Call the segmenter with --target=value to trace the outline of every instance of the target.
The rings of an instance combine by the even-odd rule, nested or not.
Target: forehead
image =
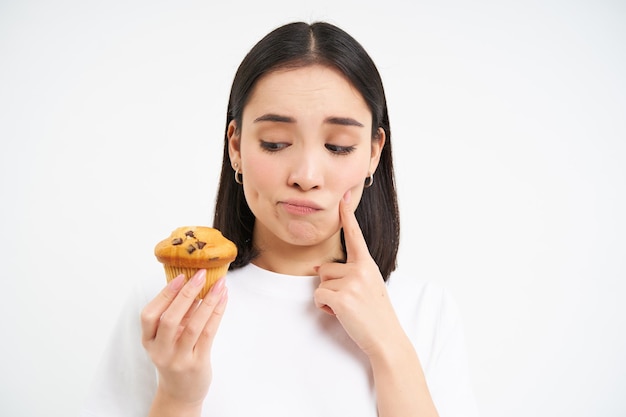
[[[244,113],[269,111],[283,113],[303,112],[308,113],[316,112],[325,114],[332,113],[349,113],[370,120],[371,116],[368,106],[360,93],[340,71],[334,68],[317,64],[308,66],[275,70],[259,78],[244,109]]]

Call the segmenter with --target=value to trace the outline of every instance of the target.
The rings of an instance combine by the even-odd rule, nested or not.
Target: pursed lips
[[[319,205],[311,201],[307,200],[300,200],[288,199],[290,200],[279,201],[278,205],[281,205],[289,214],[303,215],[315,213],[323,209]]]

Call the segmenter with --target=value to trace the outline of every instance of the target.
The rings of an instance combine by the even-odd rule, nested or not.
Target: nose
[[[317,155],[315,151],[310,149],[302,149],[295,153],[290,162],[288,184],[293,187],[296,187],[304,191],[320,188],[323,183],[323,171],[321,158]]]

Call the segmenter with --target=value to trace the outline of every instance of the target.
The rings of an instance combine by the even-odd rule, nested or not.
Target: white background
[[[227,96],[236,67],[254,42],[276,26],[294,20],[327,20],[346,29],[366,47],[380,68],[388,95],[403,226],[400,267],[450,288],[463,309],[476,396],[484,417],[561,416],[626,416],[626,223],[626,6],[621,1],[419,1],[349,2],[318,0],[308,7],[292,1],[227,2],[149,1],[30,1],[0,1],[0,257],[2,268],[0,315],[0,414],[4,416],[75,416],[119,309],[135,279],[151,274],[160,280],[163,273],[152,252],[155,243],[180,224],[210,224],[221,155]]]

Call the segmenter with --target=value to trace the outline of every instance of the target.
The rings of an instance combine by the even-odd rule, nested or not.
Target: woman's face
[[[238,130],[233,122],[229,127],[229,152],[234,167],[236,163],[242,174],[245,197],[256,219],[254,234],[255,245],[263,251],[272,249],[289,250],[295,247],[328,247],[335,251],[339,248],[339,202],[347,191],[351,189],[351,204],[355,209],[361,196],[365,178],[376,169],[385,138],[381,128],[380,139],[372,141],[372,117],[369,109],[359,92],[336,70],[321,65],[315,65],[294,69],[276,70],[259,79],[243,112],[242,125]]]

